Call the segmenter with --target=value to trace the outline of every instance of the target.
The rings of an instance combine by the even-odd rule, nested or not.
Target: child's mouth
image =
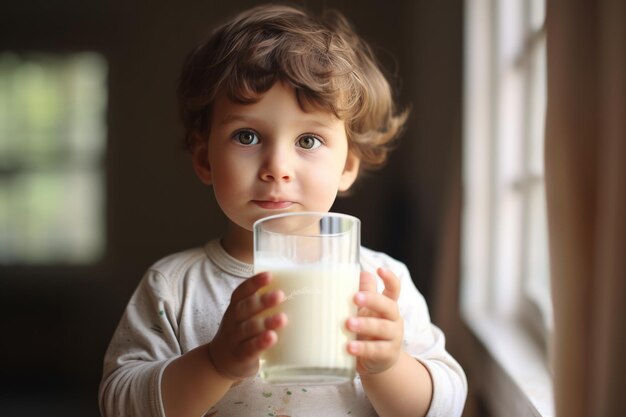
[[[253,200],[254,203],[260,207],[266,209],[282,209],[290,207],[293,203],[294,202],[288,201],[271,201],[257,200]]]

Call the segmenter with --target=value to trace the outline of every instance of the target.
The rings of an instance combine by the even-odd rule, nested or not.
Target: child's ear
[[[200,181],[206,185],[212,185],[212,174],[209,160],[208,145],[208,141],[196,136],[195,145],[192,152],[192,161],[194,169]]]
[[[338,192],[342,192],[347,191],[354,183],[358,176],[360,164],[360,160],[353,152],[349,151],[346,160],[345,166],[340,179]]]

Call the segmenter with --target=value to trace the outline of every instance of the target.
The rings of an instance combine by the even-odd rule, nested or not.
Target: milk
[[[267,381],[275,383],[335,383],[351,379],[355,372],[355,358],[347,353],[347,343],[354,338],[354,334],[345,330],[345,323],[348,317],[357,315],[353,299],[359,288],[359,277],[360,269],[358,264],[322,265],[318,264],[282,267],[273,265],[264,268],[262,264],[255,267],[256,272],[270,271],[273,278],[271,284],[264,288],[263,292],[281,288],[286,297],[280,305],[268,311],[264,315],[274,314],[281,311],[287,314],[289,324],[278,332],[278,343],[266,351],[261,356],[261,374]]]

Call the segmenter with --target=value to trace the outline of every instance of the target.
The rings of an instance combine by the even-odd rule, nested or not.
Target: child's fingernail
[[[348,351],[353,354],[355,354],[359,353],[359,343],[355,341],[351,341],[353,342],[349,342],[348,347]]]
[[[364,303],[365,302],[366,296],[363,292],[360,292],[355,295],[355,300],[359,305]]]
[[[358,319],[356,318],[349,318],[348,321],[348,325],[349,329],[354,330],[354,331],[358,330]]]

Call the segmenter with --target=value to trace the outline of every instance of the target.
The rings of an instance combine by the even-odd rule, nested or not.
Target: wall
[[[4,334],[0,346],[0,415],[97,416],[96,393],[100,376],[102,356],[121,313],[144,270],[157,259],[172,252],[200,244],[222,232],[223,219],[209,189],[204,188],[194,177],[187,155],[178,148],[181,129],[177,119],[175,100],[176,79],[184,55],[223,17],[259,1],[108,2],[103,0],[6,2],[0,17],[0,50],[101,51],[109,62],[109,96],[106,192],[107,250],[105,258],[96,265],[78,268],[36,268],[0,267],[0,324]],[[460,143],[462,1],[358,1],[298,1],[318,11],[325,5],[345,11],[364,38],[370,40],[386,65],[396,68],[402,83],[401,102],[412,106],[412,116],[400,146],[385,168],[362,180],[351,196],[338,201],[333,209],[354,214],[363,220],[363,243],[389,253],[408,263],[419,289],[430,299],[440,224],[451,164],[456,163],[449,150]]]

